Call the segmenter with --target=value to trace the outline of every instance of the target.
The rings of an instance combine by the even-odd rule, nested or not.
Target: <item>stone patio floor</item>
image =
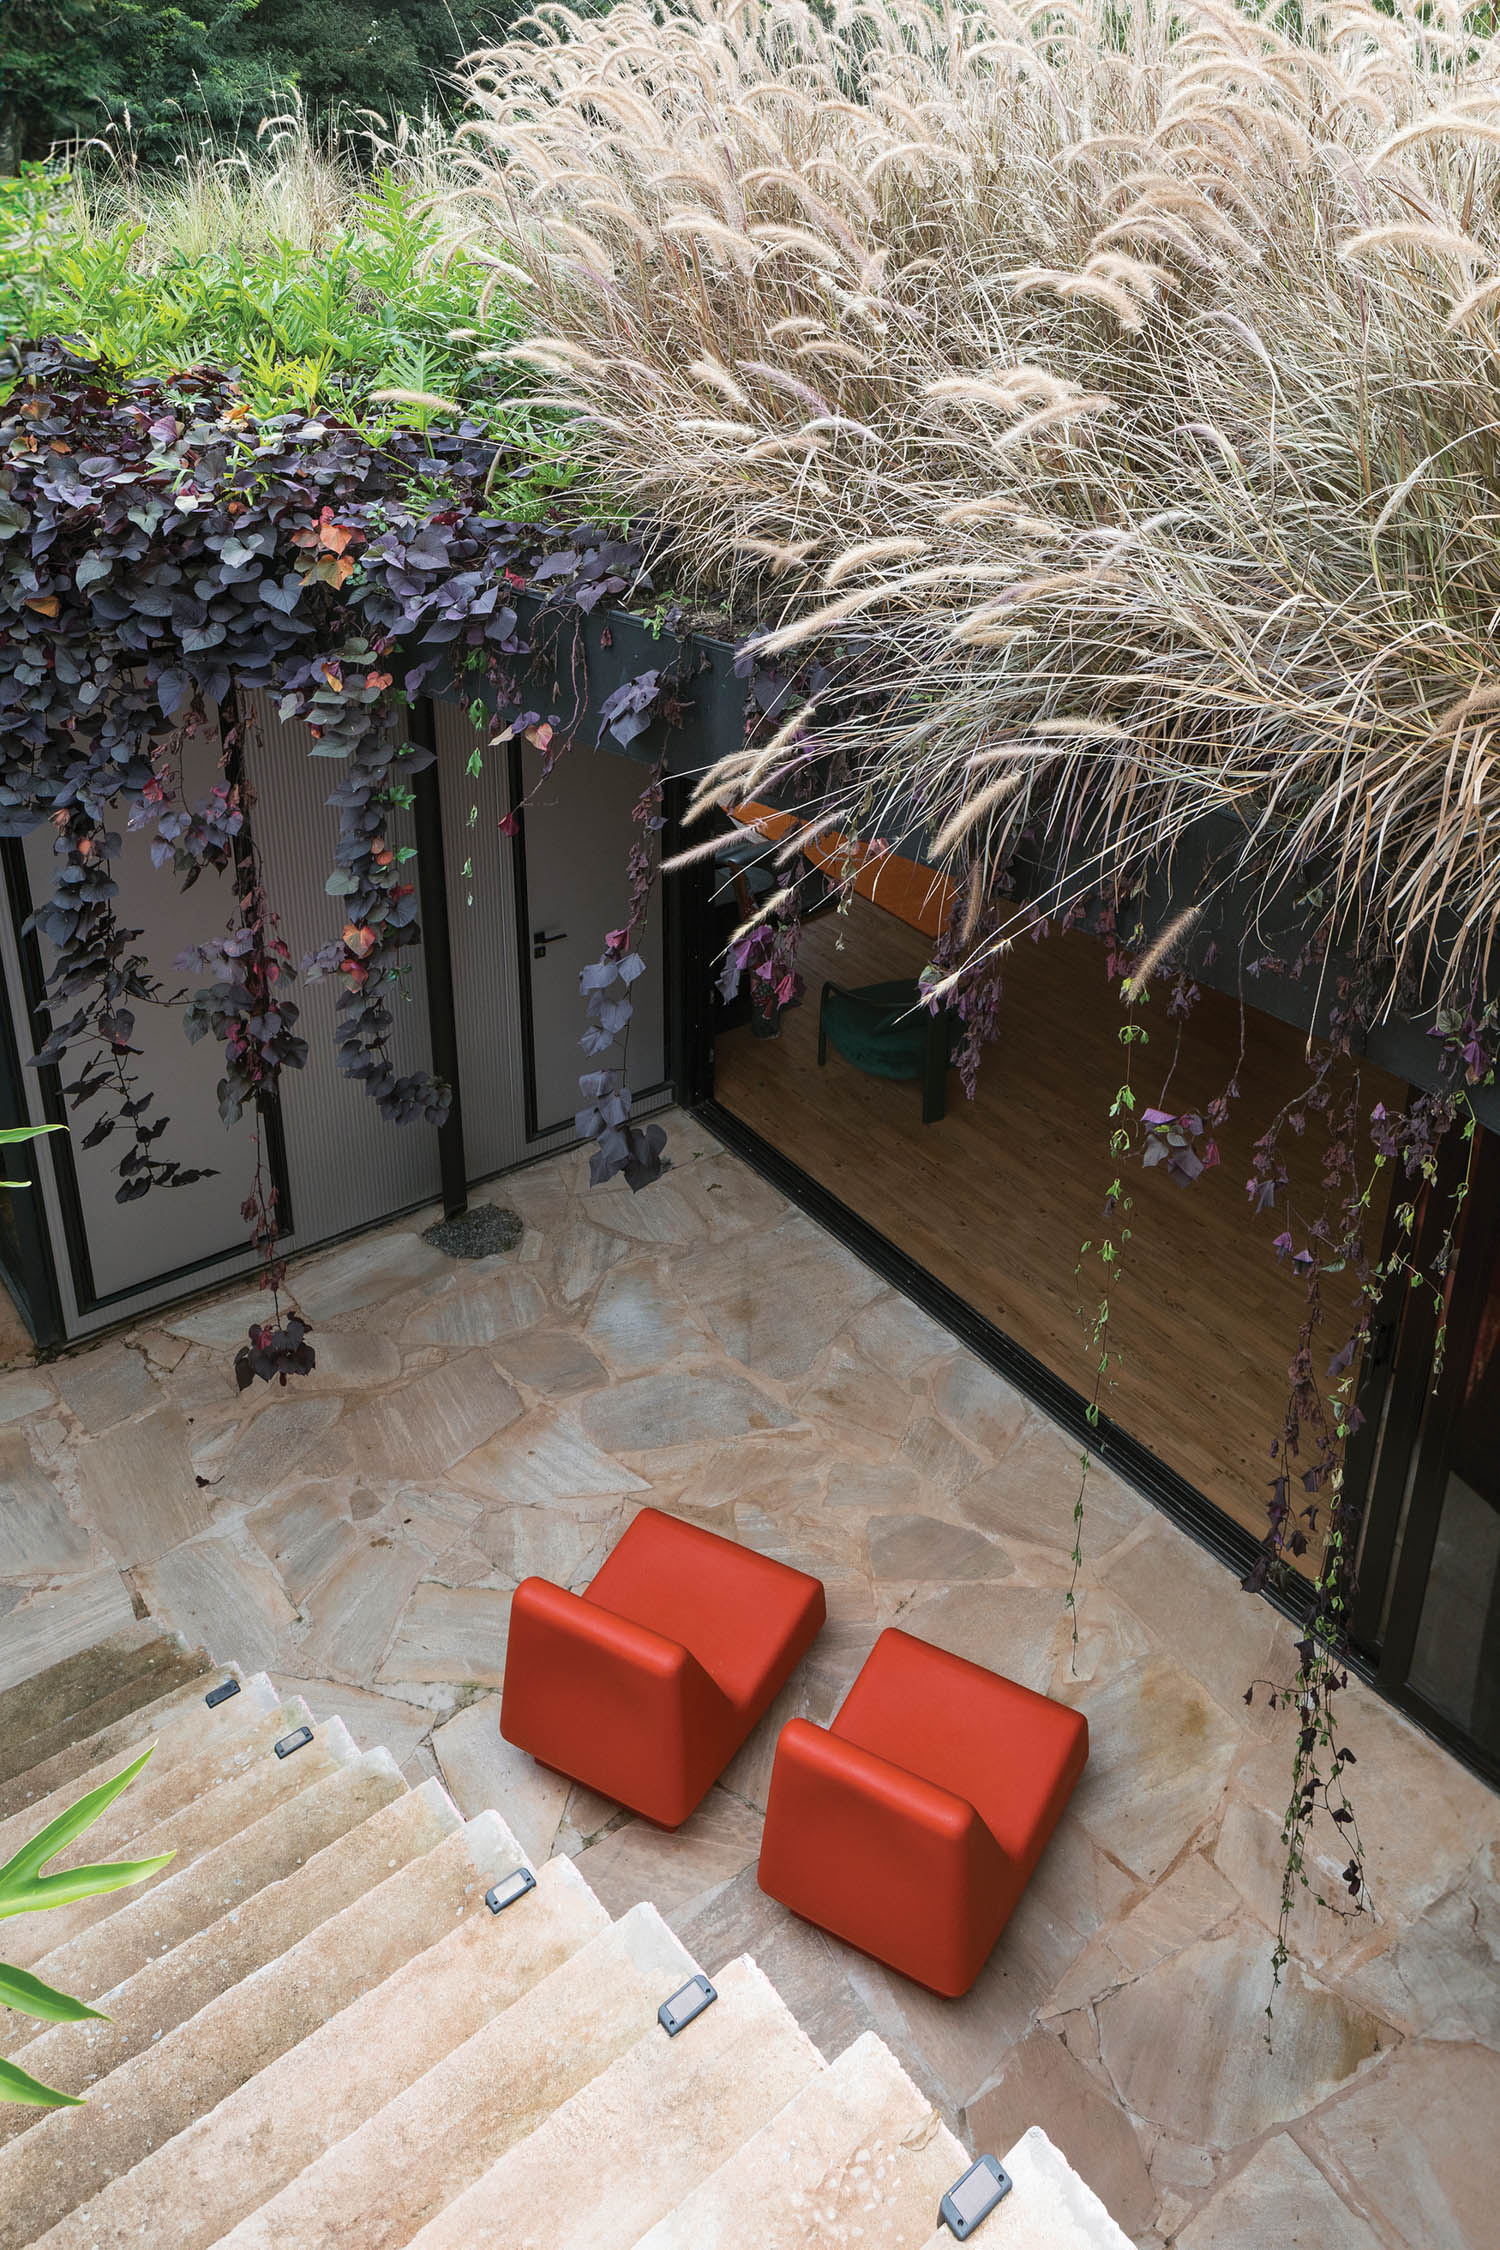
[[[1136,2241],[1199,2250],[1489,2250],[1500,2205],[1500,1799],[1356,1683],[1344,1714],[1376,1908],[1352,1920],[1305,1903],[1273,2024],[1265,2016],[1290,1744],[1286,1719],[1242,1702],[1249,1681],[1290,1676],[1290,1629],[1146,1502],[1097,1465],[1090,1473],[1078,1649],[1063,1609],[1078,1453],[1051,1423],[686,1118],[674,1119],[670,1175],[645,1193],[587,1189],[576,1153],[509,1177],[489,1193],[522,1213],[526,1234],[507,1257],[455,1266],[419,1241],[429,1212],[298,1264],[295,1292],[316,1329],[317,1374],[293,1389],[236,1395],[230,1360],[261,1300],[240,1289],[53,1364],[0,1377],[0,1685],[148,1612],[393,1749],[412,1778],[440,1770],[465,1810],[499,1802],[535,1858],[570,1852],[612,1913],[652,1898],[707,1969],[751,1949],[827,2053],[873,2027],[976,2147],[1003,2150],[1031,2123],[1044,2125]],[[941,2002],[790,1917],[758,1891],[753,1867],[775,1734],[789,1714],[830,1717],[882,1625],[892,1622],[1087,1710],[1093,1759],[1060,1829],[980,1982],[962,2003]],[[649,1500],[821,1575],[830,1624],[770,1714],[692,1820],[670,1836],[539,1770],[499,1741],[496,1723],[511,1588],[530,1571],[583,1586],[637,1506]]]

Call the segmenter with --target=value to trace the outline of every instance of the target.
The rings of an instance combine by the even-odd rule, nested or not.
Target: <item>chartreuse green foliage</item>
[[[117,1775],[85,1795],[46,1826],[0,1869],[0,1918],[57,1907],[133,1885],[156,1873],[173,1858],[172,1852],[136,1861],[82,1865],[43,1875],[42,1867],[86,1831],[139,1773],[153,1752],[154,1743]],[[48,2022],[67,2023],[102,2018],[102,2012],[51,1987],[27,1971],[0,1961],[0,2005]],[[0,2057],[0,2099],[45,2108],[79,2105],[79,2099],[43,2084],[15,2064]]]
[[[464,247],[446,240],[420,176],[388,168],[371,176],[295,161],[273,149],[257,163],[224,158],[204,163],[195,198],[136,179],[110,197],[94,179],[35,164],[0,182],[0,338],[22,340],[65,334],[82,353],[124,373],[170,374],[205,362],[235,371],[248,406],[258,417],[294,408],[422,427],[436,414],[466,411],[481,425],[515,437],[520,371],[502,357],[518,332],[509,299],[493,287],[494,274]],[[538,444],[544,461],[555,451],[539,423]]]

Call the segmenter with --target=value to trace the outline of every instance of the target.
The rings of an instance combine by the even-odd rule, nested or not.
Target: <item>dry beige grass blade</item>
[[[788,670],[859,640],[857,707],[837,663],[797,735],[703,777],[700,803],[775,784],[814,732],[840,780],[802,810],[850,837],[925,826],[934,849],[980,865],[971,902],[1025,828],[1066,844],[1079,867],[1127,873],[1209,813],[1229,814],[1256,875],[1322,874],[1339,931],[1460,979],[1500,918],[1500,774],[1488,701],[1500,611],[1500,38],[1480,18],[1410,0],[1304,0],[1299,17],[1209,0],[1120,9],[1113,0],[664,0],[659,10],[624,0],[597,19],[555,11],[470,67],[471,123],[456,145],[462,225],[529,278],[534,327],[585,472],[671,529],[674,580],[763,620],[762,655]]]
[[[291,93],[284,113],[262,120],[254,144],[244,149],[211,134],[182,152],[171,169],[141,167],[129,136],[113,128],[83,143],[68,189],[79,226],[104,231],[126,219],[140,229],[130,251],[132,269],[147,274],[182,262],[238,253],[251,260],[272,255],[280,245],[316,254],[337,236],[358,233],[372,162],[403,186],[423,196],[447,196],[457,181],[448,127],[437,116],[403,120],[394,128],[372,111],[346,110],[320,124]]]

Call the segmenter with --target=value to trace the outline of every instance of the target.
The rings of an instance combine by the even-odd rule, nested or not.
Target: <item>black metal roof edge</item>
[[[672,632],[631,610],[602,607],[589,615],[525,592],[515,602],[528,632],[543,620],[555,624],[559,645],[582,652],[584,681],[539,677],[535,682],[537,707],[574,695],[568,723],[604,748],[645,764],[666,756],[672,775],[693,775],[742,746],[748,687],[736,671],[736,644],[706,634]],[[1290,878],[1271,888],[1247,875],[1219,874],[1242,850],[1247,831],[1230,814],[1213,812],[1192,823],[1147,874],[1136,904],[1149,935],[1160,931],[1183,906],[1203,900],[1203,918],[1182,944],[1181,959],[1194,978],[1314,1037],[1327,1034],[1342,978],[1354,971],[1353,955],[1335,946],[1293,976],[1288,965],[1307,955],[1325,907],[1306,903],[1306,885]],[[1396,1077],[1430,1091],[1441,1089],[1441,1050],[1432,1035],[1437,979],[1429,963],[1424,988],[1403,1012],[1392,1011],[1363,1028],[1359,1046],[1372,1062]],[[670,670],[684,682],[690,717],[676,729],[657,719],[627,746],[617,743],[602,723],[601,706],[615,689],[647,669]],[[1074,895],[1098,901],[1109,872],[1097,855],[1052,853],[1032,873],[1026,903],[1044,912]],[[426,692],[440,699],[497,707],[494,690],[481,674],[467,680],[448,660],[429,678]],[[1480,1124],[1500,1131],[1500,1086],[1474,1086],[1468,1090]],[[900,847],[921,858],[926,834],[915,824]],[[1486,988],[1500,990],[1500,963]]]
[[[541,626],[554,635],[549,644],[572,665],[582,656],[583,679],[537,670],[533,655],[509,658],[521,696],[516,702],[498,696],[484,672],[466,674],[445,657],[427,678],[423,692],[434,699],[462,704],[477,700],[486,710],[532,707],[558,710],[570,730],[614,753],[650,765],[665,753],[670,774],[692,774],[739,748],[743,739],[746,686],[734,671],[735,652],[731,644],[696,635],[674,633],[635,612],[603,607],[587,614],[538,594],[520,593],[514,603],[524,630],[531,635]],[[601,720],[602,705],[614,690],[646,670],[669,670],[680,683],[690,710],[686,724],[672,729],[659,717],[628,745],[618,743]]]

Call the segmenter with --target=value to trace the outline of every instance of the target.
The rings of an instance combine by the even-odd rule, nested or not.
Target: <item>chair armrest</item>
[[[847,1803],[852,1818],[856,1808],[885,1834],[927,1834],[948,1844],[962,1840],[976,1828],[989,1835],[974,1805],[956,1793],[911,1772],[850,1741],[800,1718],[786,1723],[778,1740],[771,1788],[773,1797],[780,1790],[814,1794],[820,1806]]]
[[[729,1699],[682,1645],[535,1576],[520,1583],[512,1599],[500,1727],[503,1737],[547,1764],[670,1827],[680,1824],[724,1762],[737,1729]]]
[[[802,1720],[791,1720],[779,1738],[769,1795],[759,1874],[760,1888],[877,1958],[899,1961],[910,1950],[912,1930],[924,1931],[936,1953],[933,1989],[966,1991],[1020,1893],[1021,1877],[972,1804],[949,1790]]]

